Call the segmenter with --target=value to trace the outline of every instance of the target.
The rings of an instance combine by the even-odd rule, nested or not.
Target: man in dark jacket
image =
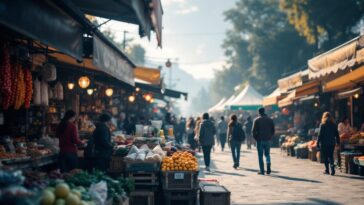
[[[113,146],[111,142],[111,136],[108,125],[111,121],[111,119],[110,115],[106,114],[102,114],[99,118],[99,123],[96,124],[96,128],[93,133],[92,137],[94,145],[94,168],[95,168],[101,171],[106,171],[109,167],[112,153],[113,149]]]
[[[275,131],[274,123],[273,120],[266,116],[264,108],[260,108],[258,111],[260,116],[255,119],[253,124],[253,128],[252,130],[254,139],[257,141],[258,156],[259,160],[260,172],[257,173],[263,175],[265,174],[264,169],[263,154],[264,154],[266,158],[267,168],[267,174],[271,174],[271,167],[270,148],[271,140],[274,135]]]
[[[208,113],[204,113],[202,117],[204,119],[203,120],[200,126],[199,135],[199,141],[203,151],[205,165],[206,167],[206,171],[210,171],[210,160],[211,150],[214,145],[214,136],[216,133],[216,128],[214,124],[209,119],[209,115]]]

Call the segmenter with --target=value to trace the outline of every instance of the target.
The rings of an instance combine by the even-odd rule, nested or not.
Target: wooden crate
[[[223,186],[203,186],[202,188],[201,186],[200,197],[200,205],[230,205],[230,197],[231,193]]]
[[[194,189],[196,190],[164,190],[164,199],[165,205],[196,205],[197,201],[197,194],[198,190]]]
[[[134,185],[137,186],[158,186],[159,184],[159,177],[158,179],[159,173],[157,172],[130,172],[125,175],[127,176],[134,181]]]
[[[111,159],[110,163],[109,172],[114,173],[123,173],[125,168],[124,157],[118,156],[112,156]]]
[[[128,172],[140,172],[138,171],[147,172],[159,172],[160,170],[160,163],[156,162],[145,162],[141,163],[131,162],[125,162],[125,171]]]
[[[153,191],[148,191],[145,190],[141,191],[134,191],[130,193],[129,204],[132,205],[154,205],[155,203],[155,196]]]
[[[162,186],[164,190],[190,190],[197,189],[198,187],[198,172],[192,171],[164,171],[161,176],[162,180]]]

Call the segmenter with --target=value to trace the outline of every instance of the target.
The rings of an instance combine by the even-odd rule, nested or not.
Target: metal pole
[[[127,31],[124,30],[123,33],[123,49],[125,52],[126,44],[126,35]]]
[[[170,69],[170,70],[169,74],[170,72],[169,81],[169,86],[171,90],[172,88],[172,68],[168,68]]]

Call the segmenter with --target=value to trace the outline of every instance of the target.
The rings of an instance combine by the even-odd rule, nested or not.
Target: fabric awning
[[[353,87],[359,84],[360,83],[364,82],[364,66],[361,66],[361,67],[353,71],[339,77],[329,82],[324,85],[324,92],[328,92]]]
[[[83,37],[84,29],[80,22],[75,19],[61,8],[53,1],[43,1],[29,0],[25,1],[21,0],[2,0],[0,3],[0,24],[10,28],[28,37],[41,42],[44,44],[48,45],[79,60],[83,59]]]
[[[153,93],[158,95],[162,95],[167,97],[178,98],[178,99],[182,97],[183,96],[186,101],[188,98],[188,93],[174,90],[170,89],[165,89],[163,93],[162,90],[160,86],[158,85],[147,84],[141,83],[137,83],[134,85],[142,90]]]
[[[350,41],[316,57],[308,61],[309,69],[309,79],[315,79],[326,76],[330,74],[334,74],[340,71],[344,71],[349,69],[356,65],[364,62],[364,48],[358,49],[358,39],[362,38],[363,36],[354,39]]]
[[[301,86],[297,87],[295,93],[296,91],[296,97],[300,97],[305,96],[312,95],[316,94],[320,92],[320,82],[318,81],[313,81],[306,83]]]
[[[356,94],[362,94],[363,90],[362,88],[357,88],[350,90],[338,93],[338,94],[335,95],[336,99],[342,99],[350,97]]]
[[[134,66],[128,58],[116,47],[111,45],[112,43],[104,40],[106,39],[102,36],[93,35],[93,64],[98,68],[112,76],[124,82],[133,86],[135,85],[134,76]]]
[[[284,98],[278,102],[278,105],[280,108],[288,106],[293,104],[293,100],[294,100],[296,96],[296,92],[295,90],[293,91]]]
[[[88,14],[95,16],[119,21],[139,25],[140,36],[146,36],[150,37],[151,31],[153,28],[156,33],[158,44],[161,48],[162,42],[162,18],[163,12],[161,2],[160,0],[144,1],[146,0],[102,0],[104,1],[96,0],[72,0],[82,11]]]
[[[303,83],[303,77],[308,75],[308,70],[303,70],[305,71],[300,71],[282,79],[278,80],[278,86],[281,92],[283,93],[302,85]]]
[[[275,90],[269,95],[263,98],[263,107],[271,106],[272,105],[276,105],[278,102],[279,98],[281,95],[280,89],[278,88]]]
[[[247,84],[243,90],[237,95],[237,97],[228,104],[227,104],[231,110],[256,110],[260,107],[262,106],[263,96],[257,91],[249,84]]]
[[[139,79],[152,84],[158,85],[161,83],[160,78],[160,71],[159,69],[143,67],[136,67],[134,70],[134,74],[135,78]]]

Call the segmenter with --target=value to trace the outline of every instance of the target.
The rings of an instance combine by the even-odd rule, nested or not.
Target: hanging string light
[[[67,84],[67,88],[70,90],[73,90],[75,86],[76,85],[72,82],[68,82]]]
[[[94,91],[94,89],[90,88],[86,90],[86,91],[88,95],[92,95]]]
[[[90,78],[86,76],[83,76],[79,78],[78,83],[80,87],[84,89],[88,87],[89,86],[91,82],[90,83]]]
[[[128,101],[131,102],[131,103],[135,101],[135,97],[136,96],[132,95],[128,97]]]
[[[113,89],[111,88],[107,88],[105,91],[106,96],[111,97],[113,94]]]

